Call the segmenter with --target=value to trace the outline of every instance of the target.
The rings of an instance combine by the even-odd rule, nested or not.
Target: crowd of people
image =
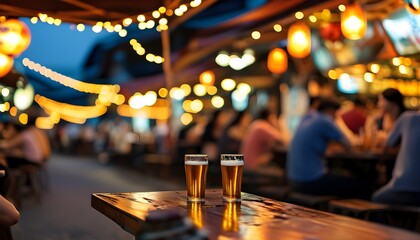
[[[50,135],[34,126],[33,120],[24,126],[10,122],[0,122],[0,226],[5,229],[0,234],[10,234],[9,227],[19,221],[19,212],[7,198],[8,183],[6,176],[10,169],[15,169],[27,164],[37,166],[47,161],[54,146],[54,138],[58,138],[62,151],[72,147],[78,142],[92,151],[102,163],[111,161],[116,156],[132,154],[134,144],[139,144],[143,141],[148,143],[155,153],[173,155],[173,161],[183,164],[183,155],[187,153],[208,153],[210,166],[217,168],[220,154],[227,153],[243,153],[245,158],[244,171],[265,174],[283,175],[287,178],[290,186],[293,191],[317,195],[330,195],[347,198],[363,198],[383,203],[420,206],[420,188],[418,184],[420,177],[417,173],[419,164],[417,158],[420,154],[417,144],[420,140],[420,111],[409,111],[405,108],[402,94],[396,89],[390,88],[379,94],[376,106],[370,109],[362,98],[356,98],[348,108],[334,98],[311,97],[307,113],[302,116],[296,128],[292,132],[283,127],[278,117],[272,110],[264,107],[254,114],[249,109],[240,112],[224,109],[217,110],[207,117],[197,118],[196,122],[182,128],[175,134],[167,121],[158,121],[147,136],[136,133],[129,122],[122,119],[118,119],[102,121],[95,127],[68,125],[58,131],[56,135]],[[358,177],[337,174],[329,169],[326,160],[327,155],[336,152],[352,151],[356,149],[373,150],[396,154],[396,160],[391,179],[378,189]],[[286,151],[286,165],[284,170],[275,163],[275,151]]]
[[[417,183],[418,179],[416,160],[420,150],[416,145],[420,137],[419,126],[420,115],[419,111],[407,111],[404,105],[403,96],[397,89],[389,88],[379,94],[376,109],[370,110],[358,99],[352,108],[341,113],[337,112],[340,105],[328,99],[320,99],[318,104],[317,111],[310,110],[303,118],[294,134],[288,150],[287,167],[287,174],[293,189],[300,192],[322,195],[332,195],[342,197],[356,197],[368,199],[382,203],[420,206],[420,188]],[[375,189],[369,184],[358,179],[345,176],[338,176],[330,172],[326,164],[325,157],[331,149],[337,151],[329,146],[337,146],[331,143],[339,144],[343,147],[338,151],[350,151],[355,147],[361,147],[366,150],[377,151],[387,154],[397,153],[396,161],[391,180],[379,189]]]
[[[228,109],[220,109],[174,132],[167,121],[158,121],[148,134],[136,133],[129,122],[121,118],[101,121],[95,127],[68,124],[58,130],[56,134],[47,136],[31,123],[24,127],[10,123],[2,123],[0,145],[5,163],[9,168],[17,168],[23,164],[41,164],[48,159],[54,144],[59,141],[59,150],[74,152],[74,145],[78,143],[95,155],[101,162],[106,163],[119,156],[130,155],[133,151],[133,145],[146,143],[151,152],[170,155],[176,164],[183,165],[183,155],[187,153],[206,153],[209,157],[210,166],[217,168],[220,154],[227,153],[243,153],[245,158],[244,171],[262,174],[273,174],[287,178],[293,191],[313,194],[363,198],[381,202],[416,205],[420,205],[420,189],[417,185],[416,158],[420,150],[414,146],[420,136],[419,122],[420,112],[406,111],[401,93],[395,89],[388,89],[379,94],[376,106],[370,108],[362,98],[356,98],[352,103],[346,106],[332,98],[312,97],[310,101],[307,113],[302,116],[296,128],[292,131],[286,129],[272,109],[262,107],[253,113],[249,110],[238,112]],[[355,148],[398,153],[392,178],[386,185],[376,190],[372,185],[356,177],[337,174],[329,170],[326,160],[326,156],[337,151],[342,152],[351,151]],[[286,151],[286,163],[283,167],[276,164],[276,151]]]
[[[148,135],[135,133],[130,124],[122,119],[100,122],[96,127],[89,130],[81,128],[77,130],[70,125],[60,134],[61,142],[71,147],[70,140],[76,136],[82,141],[90,143],[101,161],[108,162],[115,156],[128,154],[133,151],[133,144],[141,142],[148,144],[150,150],[156,153],[171,155],[176,164],[183,165],[183,155],[187,153],[204,153],[209,155],[210,167],[218,168],[217,161],[221,153],[243,153],[245,157],[245,171],[286,176],[293,190],[306,193],[370,199],[377,187],[357,177],[337,174],[329,170],[325,159],[327,155],[335,152],[351,151],[356,148],[365,150],[388,151],[391,147],[400,146],[395,152],[399,151],[392,180],[373,195],[374,201],[404,203],[405,196],[417,196],[420,190],[412,184],[417,178],[412,177],[416,164],[415,159],[417,149],[413,146],[417,137],[415,120],[418,113],[406,110],[403,100],[403,95],[396,89],[390,88],[379,94],[375,104],[369,106],[366,99],[357,97],[348,105],[331,98],[313,97],[309,99],[309,107],[307,113],[302,117],[297,127],[291,131],[283,126],[277,115],[270,109],[263,107],[253,113],[249,110],[238,112],[228,109],[219,109],[178,130],[170,127],[167,121],[157,121]],[[275,163],[276,151],[286,151],[286,163],[285,170]],[[403,194],[400,199],[394,194]],[[412,124],[410,130],[404,126]]]
[[[418,128],[420,113],[415,111],[409,111],[405,108],[403,95],[396,89],[390,88],[379,94],[375,104],[369,106],[366,100],[358,97],[350,104],[343,106],[342,102],[332,98],[315,97],[310,99],[310,106],[307,113],[302,117],[297,127],[293,132],[289,132],[279,124],[279,118],[268,109],[262,109],[258,114],[253,115],[248,111],[236,112],[229,117],[220,110],[214,113],[208,122],[198,123],[185,129],[182,135],[184,139],[191,138],[190,144],[200,146],[196,152],[209,154],[209,161],[214,161],[222,153],[243,153],[245,157],[244,171],[257,172],[265,174],[278,170],[279,166],[273,163],[275,150],[285,149],[287,155],[285,173],[292,190],[309,194],[322,195],[329,195],[347,198],[363,198],[385,203],[398,204],[420,205],[420,188],[416,184],[418,177],[415,173],[417,164],[415,160],[419,150],[415,145],[420,135]],[[392,151],[397,155],[392,177],[386,185],[381,188],[364,179],[330,171],[327,164],[326,157],[337,152],[347,152],[355,150],[360,150],[386,154]],[[282,170],[277,172],[282,175]]]

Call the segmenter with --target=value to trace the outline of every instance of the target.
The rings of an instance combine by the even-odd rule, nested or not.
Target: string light
[[[152,18],[157,20],[160,18],[164,18],[165,14],[168,18],[174,15],[174,11],[176,16],[181,16],[186,13],[189,9],[186,4],[182,4],[175,9],[176,10],[168,9],[163,6],[160,7],[156,10],[151,11],[151,14],[149,14]],[[38,15],[31,18],[31,23],[36,24],[40,21],[45,22],[52,25],[53,24],[57,26],[61,25],[62,21],[61,19],[51,17],[44,13],[38,13]],[[99,33],[104,27],[108,32],[113,32],[114,27],[108,20],[106,26],[102,26],[102,22],[98,22],[92,26],[92,32]],[[155,25],[155,22],[151,19],[148,20],[144,14],[140,14],[135,19],[140,23],[148,23],[147,28],[152,29]],[[124,18],[120,23],[116,23],[116,25],[122,25],[126,27],[130,26],[133,22],[134,19],[131,18]],[[189,5],[191,8],[195,8],[201,5],[202,1],[200,0],[192,0]],[[167,30],[167,26],[163,25],[159,25],[155,28],[159,31],[162,30]],[[126,37],[126,34],[118,34],[122,37]],[[75,23],[76,26],[83,24],[84,23]],[[144,31],[146,28],[138,28]]]
[[[281,32],[282,30],[282,26],[279,24],[275,24],[273,27],[273,29],[277,32]]]
[[[159,106],[154,106],[152,107],[146,106],[140,109],[134,109],[128,105],[127,104],[119,105],[117,109],[117,113],[121,116],[130,117],[139,116],[143,116],[152,119],[160,119],[165,120],[169,118],[171,114],[171,112],[169,107],[167,101],[161,101],[162,104],[159,104]]]
[[[63,85],[82,92],[98,94],[105,91],[116,93],[118,93],[120,89],[120,85],[112,85],[102,84],[86,83],[58,73],[37,63],[34,62],[27,58],[23,58],[22,62],[24,66],[50,79]]]
[[[296,19],[300,19],[299,20],[304,18],[304,16],[303,12],[298,11],[298,12],[295,13],[295,14]]]
[[[61,115],[70,116],[81,119],[94,118],[98,117],[106,113],[107,109],[104,105],[86,106],[80,106],[56,101],[43,96],[37,94],[34,99],[43,109],[47,109],[48,111],[55,112]]]
[[[131,39],[130,41],[130,45],[132,45],[134,52],[135,50],[137,54],[142,56],[145,55],[146,55],[146,60],[150,62],[155,62],[153,63],[159,64],[163,63],[165,59],[163,57],[149,53],[146,53],[146,51],[142,45],[135,39]]]
[[[184,113],[182,114],[180,119],[182,124],[185,125],[186,125],[190,124],[193,120],[193,116],[189,113]]]

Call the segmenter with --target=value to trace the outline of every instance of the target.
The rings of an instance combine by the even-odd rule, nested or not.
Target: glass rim
[[[185,162],[208,162],[208,155],[206,154],[185,154],[184,159]]]
[[[221,154],[220,159],[223,161],[244,161],[244,154]]]

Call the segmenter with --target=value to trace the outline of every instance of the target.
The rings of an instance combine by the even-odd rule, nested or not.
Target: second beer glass
[[[199,202],[205,202],[206,181],[208,165],[208,156],[204,154],[186,154],[185,157],[185,170],[186,176],[187,198],[188,201]]]
[[[223,192],[223,200],[230,202],[241,202],[241,193],[242,175],[244,162],[244,158],[243,154],[222,154],[221,157],[222,186]]]

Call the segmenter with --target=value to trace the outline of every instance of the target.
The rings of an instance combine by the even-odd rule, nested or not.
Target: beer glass
[[[241,202],[241,193],[242,175],[244,162],[244,158],[243,154],[222,154],[221,157],[222,186],[223,192],[223,199],[228,202]]]
[[[194,202],[204,202],[205,200],[206,181],[208,165],[208,156],[205,154],[186,154],[184,163],[185,163],[186,182],[187,192],[187,200]]]

